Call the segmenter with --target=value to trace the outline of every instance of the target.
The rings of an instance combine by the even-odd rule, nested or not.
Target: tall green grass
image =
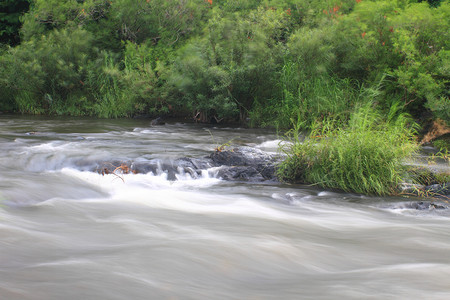
[[[366,95],[365,89],[361,88],[359,84],[347,78],[342,79],[327,74],[323,74],[312,77],[306,75],[298,64],[293,62],[286,62],[281,69],[279,76],[279,98],[255,103],[251,112],[250,117],[255,125],[268,126],[275,126],[281,129],[291,128],[293,123],[301,122],[303,130],[309,128],[315,123],[317,119],[323,119],[331,116],[336,119],[347,120],[354,104],[360,102]]]
[[[106,53],[102,53],[103,59],[103,63],[99,69],[88,74],[87,84],[90,88],[91,97],[94,99],[93,104],[89,106],[90,113],[101,118],[110,118],[129,117],[132,115],[134,108],[133,104],[134,94],[130,89],[130,85],[126,77],[126,70],[120,70],[118,65],[110,54],[105,52]]]
[[[394,194],[405,172],[404,160],[414,154],[418,147],[414,139],[415,129],[408,115],[400,112],[400,105],[394,104],[384,119],[381,113],[374,108],[372,102],[355,109],[347,125],[343,127],[337,126],[333,120],[326,120],[314,128],[309,136],[302,142],[298,140],[296,130],[291,134],[290,141],[282,150],[287,154],[287,158],[280,166],[278,170],[279,178],[284,181],[308,183],[318,185],[323,187],[340,189],[344,191],[379,195]]]

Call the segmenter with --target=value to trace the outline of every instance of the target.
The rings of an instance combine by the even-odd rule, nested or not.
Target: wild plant
[[[414,139],[415,128],[406,114],[401,113],[393,106],[387,118],[383,118],[381,113],[370,102],[356,108],[347,125],[343,126],[335,126],[333,121],[325,121],[325,125],[319,125],[314,128],[306,139],[302,142],[296,139],[290,138],[291,143],[284,150],[287,154],[287,159],[279,166],[278,173],[281,180],[308,183],[330,188],[335,188],[350,192],[382,195],[395,193],[397,186],[402,180],[405,168],[404,160],[414,154],[418,146]],[[299,134],[292,130],[291,134]]]

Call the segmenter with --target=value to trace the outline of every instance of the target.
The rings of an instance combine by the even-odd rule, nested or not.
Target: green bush
[[[189,43],[185,48],[181,49],[183,52],[176,61],[171,72],[168,83],[174,88],[172,102],[175,106],[184,107],[189,112],[196,114],[200,121],[207,122],[216,114],[220,117],[231,117],[236,116],[237,110],[236,104],[232,100],[229,95],[228,88],[230,85],[230,79],[229,75],[222,67],[212,63],[207,49],[202,41]]]
[[[448,51],[449,47],[450,3],[444,0],[438,8],[431,7],[426,3],[415,3],[411,1],[362,1],[357,4],[352,12],[336,20],[331,42],[336,57],[335,72],[342,77],[350,77],[368,85],[376,84],[381,78],[385,77],[385,89],[387,93],[383,101],[387,101],[394,95],[400,95],[408,110],[416,116],[423,113],[424,108],[431,110],[436,117],[445,117],[449,115],[448,102],[449,62]]]
[[[100,67],[91,65],[87,79],[86,86],[89,91],[89,97],[91,98],[91,102],[89,106],[89,114],[105,118],[128,117],[132,115],[133,107],[132,102],[133,98],[133,94],[129,91],[127,82],[124,80],[124,76],[114,58],[110,53],[102,52],[100,56],[102,59],[102,63]]]
[[[101,60],[91,63],[89,67],[89,74],[86,86],[88,89],[88,97],[93,100],[93,105],[91,110],[91,114],[103,117],[129,117],[135,114],[156,114],[162,111],[167,113],[167,105],[158,96],[157,90],[158,79],[156,68],[151,67],[155,65],[155,48],[149,47],[145,44],[138,45],[128,41],[125,45],[125,50],[123,59],[119,59],[118,55],[108,52],[103,51],[100,56]]]
[[[282,39],[283,34],[282,30],[285,16],[280,12],[263,9],[249,13],[244,19],[238,14],[225,17],[218,11],[214,10],[213,15],[206,28],[204,37],[192,39],[180,50],[168,76],[168,87],[175,87],[176,93],[172,93],[170,103],[183,106],[190,111],[200,111],[202,115],[206,116],[212,112],[222,117],[237,118],[244,121],[256,101],[265,101],[272,98],[276,92],[276,74],[278,65],[277,60],[281,57],[283,52],[277,41]],[[205,122],[210,117],[204,117]]]
[[[280,91],[281,95],[277,98],[262,102],[257,102],[252,111],[251,118],[254,125],[267,126],[274,126],[280,129],[287,129],[292,127],[292,124],[302,124],[300,129],[305,130],[313,126],[316,121],[331,117],[343,121],[347,120],[352,109],[355,104],[365,99],[368,95],[368,89],[359,86],[358,83],[346,78],[342,79],[337,77],[326,74],[313,76],[306,76],[302,65],[296,62],[286,62],[279,74],[279,84],[275,88]]]
[[[82,29],[70,30],[53,30],[49,35],[45,35],[39,38],[29,40],[14,48],[10,49],[8,53],[2,56],[0,62],[3,66],[4,77],[1,82],[2,88],[8,90],[6,101],[15,101],[15,109],[24,113],[37,113],[66,114],[77,109],[68,104],[71,103],[81,109],[77,103],[66,99],[74,99],[82,95],[87,72],[87,67],[90,61],[95,55],[95,51],[92,47],[92,35]],[[80,110],[77,114],[83,114]]]
[[[111,5],[109,17],[115,28],[119,33],[121,39],[139,43],[145,42],[146,40],[151,41],[155,44],[161,43],[169,47],[186,39],[187,36],[197,33],[204,20],[204,16],[208,15],[209,4],[204,1],[157,0],[145,1],[127,0],[108,1]]]
[[[30,0],[4,0],[0,2],[0,46],[5,45],[14,45],[18,44],[20,40],[19,33],[20,28],[22,24],[20,18],[22,14],[26,12],[29,8],[30,4]]]
[[[278,173],[280,179],[285,181],[309,183],[330,188],[335,188],[350,192],[381,195],[395,193],[397,185],[401,182],[405,167],[403,165],[404,160],[412,155],[417,150],[417,145],[413,140],[414,129],[407,125],[410,121],[406,114],[398,114],[398,106],[393,106],[387,118],[383,120],[380,113],[375,110],[371,105],[366,105],[355,110],[347,126],[343,127],[338,127],[329,120],[316,129],[301,143],[295,134],[289,144],[283,150],[287,155],[287,159],[279,166]]]

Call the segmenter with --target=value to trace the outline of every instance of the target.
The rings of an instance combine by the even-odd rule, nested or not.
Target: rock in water
[[[151,125],[154,126],[161,125],[165,125],[165,123],[163,119],[164,118],[159,117],[151,121]]]
[[[257,182],[267,180],[276,180],[276,166],[281,160],[282,156],[267,153],[258,149],[247,147],[239,147],[229,151],[216,151],[209,156],[215,166],[223,167],[219,171],[218,175],[226,180],[239,180]]]
[[[110,174],[116,171],[122,172],[125,169],[133,173],[146,173],[151,172],[155,174],[166,173],[169,180],[176,180],[176,174],[181,173],[187,173],[196,178],[201,175],[202,171],[214,167],[218,167],[217,175],[225,180],[233,180],[255,182],[260,182],[268,180],[277,180],[276,175],[276,166],[282,158],[282,156],[267,153],[258,149],[247,147],[240,147],[229,151],[216,151],[206,157],[200,158],[191,158],[183,157],[170,162],[168,161],[154,160],[146,162],[125,162],[117,161],[101,162],[97,164],[95,170],[102,174]]]
[[[441,210],[442,209],[446,209],[446,207],[442,205],[433,202],[425,201],[422,201],[418,202],[413,202],[411,205],[411,207],[417,210],[426,210],[437,209]]]

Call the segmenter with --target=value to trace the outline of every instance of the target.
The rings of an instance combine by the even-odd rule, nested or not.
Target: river
[[[279,137],[272,131],[237,128],[219,128],[196,124],[172,123],[151,128],[149,120],[111,120],[42,118],[0,115],[0,300],[157,299],[450,299],[450,210],[414,210],[407,205],[412,199],[396,197],[373,197],[322,190],[308,186],[279,184],[274,182],[252,183],[223,181],[206,170],[200,178],[193,179],[187,174],[179,174],[176,181],[168,180],[165,173],[150,174],[103,175],[92,172],[92,164],[101,160],[145,161],[206,156],[223,142],[254,147],[276,153]]]

